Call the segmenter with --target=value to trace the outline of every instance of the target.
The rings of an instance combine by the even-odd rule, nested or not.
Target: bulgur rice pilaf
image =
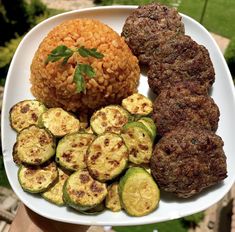
[[[122,99],[136,92],[139,81],[140,71],[137,58],[132,53],[122,37],[106,25],[97,20],[89,19],[83,19],[79,18],[70,20],[64,22],[52,29],[42,42],[36,52],[31,65],[31,75],[30,80],[32,85],[31,89],[32,93],[36,98],[44,103],[49,107],[61,107],[69,111],[92,111],[103,106],[110,104],[116,104],[120,103]],[[101,59],[96,59],[92,57],[85,58],[75,53],[69,59],[66,64],[62,65],[61,61],[45,63],[49,53],[59,45],[65,45],[71,49],[75,49],[82,46],[89,48],[95,48],[105,56]],[[91,65],[97,75],[91,79],[85,76],[86,88],[86,93],[77,93],[75,84],[73,78],[77,62]]]

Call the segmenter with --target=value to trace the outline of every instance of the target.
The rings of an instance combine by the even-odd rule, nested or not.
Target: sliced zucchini
[[[117,176],[126,168],[128,160],[128,150],[122,138],[118,135],[114,133],[105,133],[100,135],[94,140],[90,146],[87,151],[86,159],[87,167],[91,175],[94,178],[102,182],[113,179]]]
[[[140,122],[144,124],[147,129],[148,129],[151,134],[151,135],[153,142],[157,134],[157,130],[156,126],[154,122],[151,118],[147,117],[143,117],[139,119],[138,122]]]
[[[58,171],[55,162],[50,162],[52,163],[42,166],[27,166],[21,165],[18,171],[18,176],[19,182],[23,190],[32,193],[40,193],[47,190],[57,179],[58,177]]]
[[[134,93],[134,94],[122,100],[122,105],[126,110],[132,114],[142,115],[145,116],[150,114],[153,110],[153,106],[152,101],[143,95],[138,93]]]
[[[157,208],[159,201],[160,197],[160,193],[157,185],[150,174],[144,169],[139,167],[133,167],[128,169],[128,170],[125,174],[121,179],[119,185],[119,193],[122,205],[127,213],[132,216],[142,216],[146,215],[150,213]]]
[[[91,134],[81,133],[75,133],[67,135],[60,140],[57,146],[56,153],[56,160],[60,165],[66,169],[71,171],[75,171],[79,169],[85,169],[86,167],[85,157],[88,147],[95,138],[95,135]]]
[[[90,122],[91,127],[93,131],[97,134],[101,134],[105,132],[121,133],[120,132],[122,127],[129,121],[129,117],[130,117],[129,113],[121,107],[117,105],[111,105],[103,108],[95,112],[92,116]]]
[[[89,209],[85,211],[79,211],[82,213],[88,215],[96,215],[102,212],[105,208],[104,204],[103,202],[99,204],[93,208]]]
[[[128,123],[123,127],[123,131],[121,135],[122,136],[129,151],[129,161],[130,161],[136,164],[149,163],[152,152],[153,142],[151,137],[151,133],[148,130],[142,123],[138,122],[130,122],[132,123]]]
[[[26,100],[19,102],[12,107],[10,111],[10,123],[12,128],[18,132],[22,131],[21,130],[26,128],[30,126],[31,125],[37,125],[40,115],[46,111],[48,109],[42,103],[36,100]]]
[[[69,177],[66,181],[64,185],[63,192],[63,197],[66,204],[80,211],[85,211],[89,209],[93,208],[100,204],[105,198],[107,194],[107,190],[106,185],[95,180],[91,177],[88,171],[84,170],[78,170]]]
[[[107,190],[108,188],[108,193],[105,200],[105,204],[106,208],[110,209],[111,211],[116,212],[120,211],[122,209],[119,196],[118,187],[119,186],[118,182],[115,182],[113,183],[109,186],[108,186]]]
[[[80,123],[78,119],[77,119],[71,114],[65,111],[61,108],[51,108],[41,115],[40,121],[40,125],[48,129],[54,136],[58,137],[62,137],[66,135],[71,133],[78,132],[80,127]]]
[[[23,163],[33,165],[39,165],[47,161],[55,154],[55,150],[56,144],[54,139],[50,132],[46,130],[33,125],[29,127],[24,129],[19,133],[17,137],[17,141],[14,146],[13,149],[13,158],[19,162],[17,163]]]
[[[68,177],[68,174],[63,171],[62,169],[58,168],[58,171],[59,177],[56,183],[52,186],[46,191],[42,193],[42,197],[48,201],[57,205],[60,206],[64,205],[63,194],[63,187],[65,182]]]

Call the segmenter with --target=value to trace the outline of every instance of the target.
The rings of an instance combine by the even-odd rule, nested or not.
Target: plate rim
[[[93,7],[65,12],[51,17],[41,22],[31,29],[24,37],[17,48],[14,55],[9,68],[7,75],[3,97],[2,111],[1,120],[1,137],[3,158],[4,166],[9,162],[6,158],[6,153],[4,150],[5,145],[3,141],[5,140],[5,135],[4,135],[6,120],[4,120],[4,115],[6,115],[6,108],[7,92],[5,90],[9,89],[10,78],[13,68],[15,64],[16,58],[19,51],[24,44],[24,41],[36,30],[44,24],[50,23],[51,20],[75,13],[101,11],[110,9],[121,10],[123,9],[132,10],[139,6],[136,5],[115,5],[111,6],[107,6]],[[229,83],[229,87],[233,97],[232,101],[235,105],[235,92],[233,84],[231,75],[226,62],[218,45],[215,41],[211,34],[207,31],[205,27],[200,24],[192,18],[184,14],[180,13],[184,18],[194,23],[209,36],[214,45],[222,58],[223,65],[226,71],[226,77],[231,77],[226,79]],[[156,223],[156,220],[152,220],[154,219],[147,216],[142,220],[138,220],[138,217],[134,222],[130,221],[126,222],[125,221],[121,222],[112,223],[112,225],[122,226],[135,225],[147,224]],[[66,220],[66,222],[79,224],[84,225],[92,225],[90,224],[99,225],[107,225],[107,223],[95,221],[91,219],[90,221],[78,217],[78,221],[70,220]],[[161,220],[157,220],[158,223],[164,221],[178,218],[186,215],[180,215],[167,219],[162,218]],[[40,211],[33,209],[20,199],[23,203],[33,211],[40,215],[45,217]],[[195,213],[204,210],[210,206],[204,205],[206,206],[199,207]],[[12,178],[8,178],[9,181],[14,192],[17,192],[16,188],[10,180]],[[65,220],[51,216],[50,219],[65,222]],[[227,192],[228,192],[235,180],[235,176],[233,179],[233,183],[226,187]],[[11,175],[6,168],[7,177]],[[219,200],[223,197],[222,195]]]

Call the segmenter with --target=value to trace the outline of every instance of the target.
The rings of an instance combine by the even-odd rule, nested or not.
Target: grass
[[[234,19],[235,11],[235,1],[233,0],[208,0],[207,8],[205,14],[204,19],[202,23],[208,30],[223,36],[229,38],[235,37],[235,22],[234,24],[235,17]],[[198,21],[200,20],[202,11],[203,10],[204,0],[182,0],[180,5],[178,9],[179,11],[188,15],[192,17]]]

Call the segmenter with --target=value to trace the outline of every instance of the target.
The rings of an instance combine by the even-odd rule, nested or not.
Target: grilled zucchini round
[[[143,117],[141,118],[137,121],[143,123],[146,128],[148,129],[151,135],[152,140],[154,141],[155,138],[157,134],[157,130],[156,126],[154,122],[151,118],[147,117]]]
[[[57,181],[55,182],[53,186],[52,186],[46,191],[42,193],[42,197],[48,201],[59,206],[61,206],[65,204],[63,198],[63,187],[65,182],[68,177],[68,176],[62,169],[58,168],[58,173],[59,177]]]
[[[122,136],[129,151],[129,159],[131,162],[136,164],[149,163],[152,153],[153,142],[151,137],[151,133],[149,131],[142,123],[138,122],[133,122],[126,124],[123,128],[123,130],[121,136]]]
[[[121,107],[117,105],[111,105],[103,108],[95,112],[92,116],[90,122],[91,127],[93,131],[97,134],[101,134],[105,132],[111,132],[119,134],[123,125],[127,123],[129,120],[130,116],[128,112]]]
[[[73,133],[75,134],[71,134],[67,135],[60,140],[57,147],[56,152],[56,161],[63,167],[71,171],[75,171],[79,169],[85,169],[86,167],[85,157],[88,147],[94,139],[95,135],[91,134],[81,133]]]
[[[55,162],[50,162],[52,163],[42,166],[27,166],[21,165],[18,171],[18,176],[19,182],[24,191],[26,191],[32,193],[40,193],[45,191],[57,180],[58,176],[58,171]]]
[[[88,149],[87,153],[86,158],[87,167],[91,175],[96,179],[102,182],[113,179],[117,176],[126,168],[128,160],[128,150],[123,140],[119,135],[112,133],[105,133],[98,136],[92,143]]]
[[[155,210],[158,205],[160,197],[160,193],[157,185],[150,174],[144,169],[139,167],[133,167],[129,168],[125,175],[121,179],[119,185],[119,193],[122,205],[127,213],[132,216],[143,216],[148,214]]]
[[[126,110],[132,114],[136,115],[140,115],[145,116],[151,114],[153,110],[153,106],[152,101],[143,95],[138,93],[134,93],[134,94],[122,100],[122,105]]]
[[[12,107],[10,111],[10,123],[12,128],[18,132],[30,126],[31,125],[37,125],[40,115],[46,111],[48,109],[42,103],[36,100],[25,100],[20,102],[19,102]]]
[[[118,189],[118,182],[115,182],[110,185],[109,185],[107,189],[108,189],[108,193],[105,200],[105,204],[106,208],[110,209],[111,211],[116,212],[120,211],[122,209],[121,205],[120,200]]]
[[[84,170],[78,170],[69,177],[66,181],[64,185],[63,192],[63,197],[66,204],[80,211],[85,211],[95,207],[101,203],[103,201],[107,194],[107,190],[106,185],[95,180],[91,177],[88,171]]]
[[[71,133],[78,132],[80,128],[80,123],[78,119],[77,119],[71,114],[65,111],[61,108],[51,108],[41,115],[40,120],[40,125],[46,128],[56,137],[62,137],[66,135]]]
[[[54,139],[50,132],[46,130],[33,125],[29,127],[24,129],[18,134],[16,143],[15,144],[13,148],[13,159],[18,163],[23,163],[33,165],[39,165],[47,161],[55,154],[55,150],[56,144]]]

